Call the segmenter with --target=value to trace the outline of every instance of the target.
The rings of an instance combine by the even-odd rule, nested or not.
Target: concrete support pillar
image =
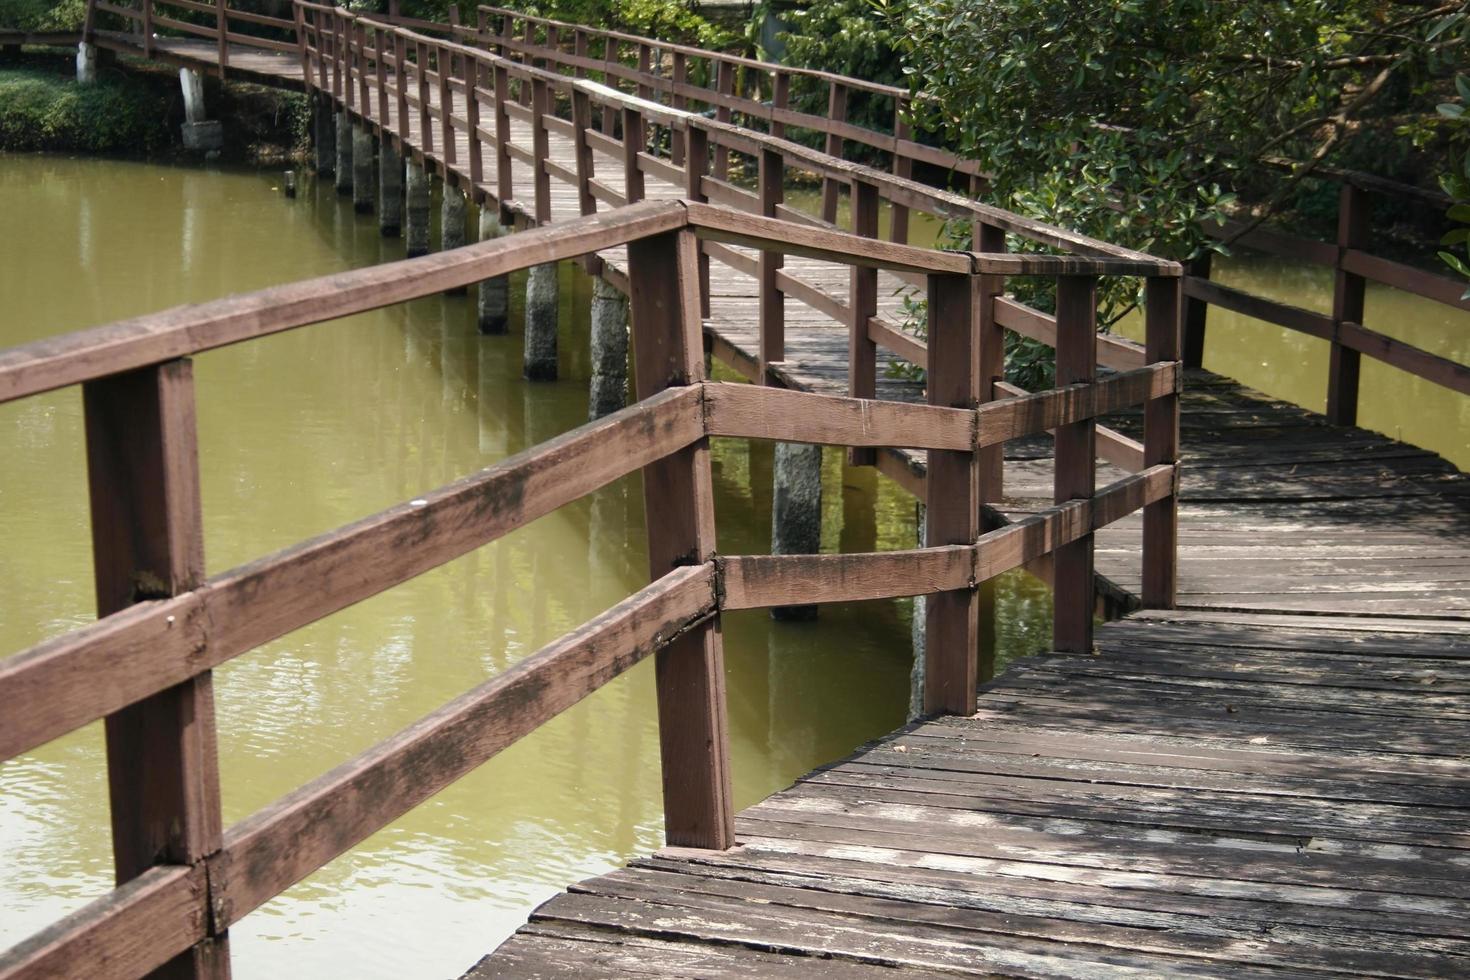
[[[628,305],[622,293],[599,276],[594,278],[594,288],[591,306],[591,375],[589,401],[589,419],[594,420],[625,407],[627,394],[628,334]]]
[[[380,195],[379,214],[379,227],[381,235],[392,238],[400,237],[403,217],[403,189],[404,169],[402,161],[390,139],[384,137],[379,147],[378,171]]]
[[[185,68],[180,70],[179,74],[185,112],[185,121],[182,128],[183,142],[186,149],[209,152],[220,150],[223,146],[222,122],[207,120],[204,97],[204,78],[200,72]]]
[[[431,251],[430,236],[430,186],[429,177],[422,164],[410,159],[407,164],[406,223],[406,251],[408,258],[424,255]]]
[[[359,122],[353,126],[353,143],[352,154],[353,160],[352,191],[354,210],[361,214],[369,214],[373,211],[376,194],[374,163],[374,139],[370,129],[365,123]]]
[[[457,187],[446,181],[443,185],[441,221],[441,249],[447,251],[463,247],[466,243],[467,202],[464,193]],[[456,287],[445,292],[449,294],[462,295],[468,291],[465,287]]]
[[[911,671],[911,687],[908,717],[911,722],[925,716],[927,600],[925,596],[913,597],[912,630],[913,661]],[[924,547],[926,536],[926,509],[923,503],[916,503],[916,547]]]
[[[531,267],[529,271],[526,288],[524,353],[523,372],[526,378],[533,381],[554,380],[557,376],[558,289],[558,267],[554,262]]]
[[[324,93],[317,93],[314,102],[313,127],[314,149],[314,169],[320,176],[334,173],[336,148],[336,134],[330,100]]]
[[[352,193],[353,171],[353,128],[350,114],[339,110],[335,115],[335,139],[336,163],[334,168],[335,186],[339,194],[346,195]]]
[[[478,287],[477,309],[479,330],[483,334],[505,334],[508,330],[508,312],[509,276],[500,276],[481,281]],[[511,228],[501,225],[499,220],[498,207],[486,203],[480,210],[479,223],[479,239],[482,243],[511,233]]]
[[[822,446],[777,442],[774,455],[774,496],[772,522],[772,553],[777,555],[788,554],[814,554],[819,552],[821,542]],[[771,608],[772,619],[784,621],[799,621],[816,619],[818,607],[812,605]]]
[[[95,45],[85,42],[79,42],[76,57],[76,81],[80,84],[91,84],[96,81],[97,75],[98,50]]]

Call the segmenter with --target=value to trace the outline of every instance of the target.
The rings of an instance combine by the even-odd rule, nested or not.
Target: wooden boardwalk
[[[1470,499],[1465,478],[1434,455],[1260,396],[1222,378],[1194,371],[1184,389],[1179,611],[1140,613],[1098,629],[1096,656],[1046,655],[1022,661],[984,689],[976,715],[925,721],[888,736],[740,814],[733,851],[668,851],[574,887],[536,911],[527,925],[471,972],[470,977],[720,976],[747,977],[962,974],[1048,976],[1196,975],[1266,977],[1328,973],[1435,978],[1470,973],[1470,626]],[[784,272],[809,287],[810,304],[786,300],[786,358],[770,369],[774,382],[818,393],[847,393],[847,270],[791,255]],[[708,337],[716,354],[747,376],[758,373],[756,252],[728,245],[712,262]],[[1096,562],[1102,591],[1126,609],[1141,592],[1137,516],[1098,532]],[[1051,505],[1053,482],[1047,445],[1014,445],[997,517],[1012,520]],[[923,454],[891,452],[883,469],[914,490],[924,483]],[[535,191],[528,166],[515,165],[510,211],[533,223]],[[897,324],[905,281],[884,272],[878,285],[879,317]],[[551,220],[581,213],[575,185],[550,181]],[[596,179],[624,194],[623,161],[594,146]],[[548,159],[565,170],[576,165],[571,137],[551,132]],[[176,42],[168,56],[208,65],[212,46]],[[647,198],[681,198],[683,185],[649,175]],[[624,279],[623,249],[600,253],[610,280]],[[1123,412],[1102,421],[1137,439],[1139,418]],[[498,182],[490,153],[476,191],[493,199]],[[883,380],[881,396],[916,401],[916,388]],[[300,66],[284,55],[262,68],[288,81]],[[449,170],[470,181],[464,133]],[[530,147],[529,123],[515,114],[514,141]],[[422,137],[415,112],[405,121],[412,144]],[[1102,468],[1099,484],[1123,473]]]
[[[1277,977],[1328,974],[1429,978],[1463,976],[1470,967],[1470,764],[1464,735],[1470,712],[1470,625],[1302,616],[1280,624],[1228,613],[1151,613],[1100,628],[1097,657],[1043,656],[1020,662],[984,691],[976,716],[925,721],[885,737],[743,812],[736,822],[740,846],[726,853],[668,851],[577,886],[539,908],[525,927],[467,975],[475,979],[537,977],[887,977],[899,966],[906,975]]]

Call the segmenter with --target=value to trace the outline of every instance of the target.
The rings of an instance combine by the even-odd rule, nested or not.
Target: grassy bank
[[[69,55],[30,53],[9,64],[0,64],[0,151],[88,153],[163,158],[184,155],[180,134],[183,117],[182,99],[176,72],[164,66],[129,60],[103,66],[94,85],[77,85]],[[239,162],[272,162],[301,154],[307,144],[309,110],[305,96],[262,87],[207,79],[205,99],[210,118],[223,119],[226,141],[223,157]]]

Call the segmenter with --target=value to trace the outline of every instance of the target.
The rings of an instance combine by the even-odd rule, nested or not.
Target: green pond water
[[[561,381],[532,385],[520,380],[520,337],[478,337],[471,298],[436,297],[207,353],[195,359],[207,562],[211,575],[416,496],[586,421],[589,281],[569,265],[562,270]],[[231,931],[236,976],[453,976],[470,966],[555,891],[661,846],[662,824],[652,663],[643,664],[250,916]],[[225,824],[230,824],[385,738],[646,584],[642,487],[634,476],[435,571],[232,661],[215,673]],[[308,182],[294,202],[282,197],[277,174],[176,168],[125,162],[0,155],[1,347],[160,309],[403,256],[401,241],[380,239],[372,217],[359,217],[326,185]],[[904,721],[909,689],[911,604],[901,601],[825,607],[816,624],[773,624],[762,611],[725,617],[735,800],[744,807]],[[75,387],[0,407],[0,657],[94,619],[80,392]],[[0,949],[108,891],[112,875],[100,723],[0,765]],[[828,450],[824,469],[824,551],[911,548],[915,539],[913,500],[870,469],[845,467],[841,451]],[[718,439],[712,456],[721,552],[769,551],[772,447]],[[1035,581],[1018,574],[1000,583],[999,647],[1006,658],[1046,644],[1049,600]],[[519,319],[520,279],[513,284],[513,324]]]

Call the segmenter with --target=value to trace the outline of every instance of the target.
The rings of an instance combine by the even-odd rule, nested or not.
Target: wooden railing
[[[168,37],[203,38],[214,42],[217,60],[221,73],[229,66],[231,47],[285,53],[296,52],[295,21],[231,7],[230,0],[126,0],[117,4],[104,0],[88,0],[85,34],[88,39],[96,39],[96,13],[110,14],[122,19],[126,33],[139,35],[144,52],[151,57],[166,49]]]
[[[1174,265],[772,136],[616,91],[595,81],[551,70],[346,10],[297,0],[302,66],[309,85],[365,120],[406,155],[411,154],[483,203],[489,202],[527,226],[552,220],[552,180],[574,184],[582,214],[642,200],[649,179],[683,188],[686,197],[823,229],[835,226],[781,202],[787,168],[813,172],[848,189],[852,232],[877,240],[881,204],[973,222],[975,248],[1003,252],[1009,235],[1024,245],[1105,258],[1109,275],[1149,275]],[[783,251],[763,250],[759,257],[716,243],[703,243],[699,260],[706,283],[711,259],[759,280],[761,343],[755,364],[718,345],[715,352],[753,380],[780,384],[785,351],[784,303],[789,299],[805,303],[847,326],[850,337],[849,394],[871,398],[877,389],[878,346],[927,369],[927,345],[879,312],[876,270],[853,270],[847,295],[836,295],[783,270]],[[993,351],[979,401],[1026,394],[1004,381],[1000,350],[1005,329],[1056,346],[1056,318],[1003,295],[1004,275],[986,278],[987,301],[980,306],[987,351]],[[1134,473],[1146,466],[1144,444],[1100,425],[1097,434],[1102,457]],[[1095,340],[1101,365],[1120,372],[1138,369],[1148,361],[1143,345],[1101,334]],[[874,463],[922,498],[922,477],[897,455],[858,452],[857,461]],[[760,174],[754,191],[715,171],[720,153],[745,157]],[[989,450],[985,501],[999,501],[1003,487],[997,453]],[[514,174],[524,166],[532,173],[533,200],[518,200]],[[573,142],[573,164],[558,161],[549,152],[553,139]],[[591,255],[583,263],[617,283],[618,272]],[[655,125],[679,138],[660,148],[650,137]],[[612,181],[598,167],[610,158],[617,170]],[[914,290],[923,289],[921,276],[906,277]],[[512,120],[529,128],[518,137]],[[676,164],[673,146],[685,148]]]
[[[1328,341],[1331,345],[1326,396],[1326,416],[1338,425],[1356,425],[1361,357],[1365,355],[1458,393],[1470,395],[1470,367],[1363,326],[1366,284],[1371,281],[1470,312],[1465,283],[1376,255],[1371,251],[1370,208],[1373,195],[1422,198],[1420,202],[1441,208],[1449,206],[1448,198],[1363,175],[1334,172],[1340,186],[1337,240],[1329,243],[1264,228],[1247,230],[1237,245],[1334,271],[1332,313],[1325,314],[1210,281],[1210,253],[1192,263],[1184,282],[1186,299],[1184,361],[1193,368],[1202,365],[1208,304],[1216,306]],[[1242,228],[1241,222],[1229,222],[1215,231],[1219,237],[1234,238]]]
[[[1055,646],[1083,654],[1092,649],[1092,532],[1142,507],[1144,592],[1153,605],[1172,603],[1178,434],[1178,267],[1149,268],[1148,356],[1139,369],[1096,379],[1095,278],[1120,271],[1114,259],[926,251],[686,201],[648,202],[446,252],[183,307],[0,352],[0,403],[80,384],[85,410],[99,621],[0,661],[0,761],[105,717],[118,888],[0,956],[0,977],[137,976],[169,963],[187,976],[228,975],[227,930],[245,915],[635,664],[655,653],[667,841],[719,849],[734,843],[719,617],[724,610],[928,595],[927,711],[972,713],[978,672],[977,586],[997,574],[1049,554],[1056,568]],[[637,399],[634,405],[413,500],[211,578],[204,574],[191,354],[429,295],[528,267],[626,245]],[[612,481],[641,470],[645,485],[652,584],[623,602],[371,749],[228,828],[222,828],[210,670],[232,658],[471,551]],[[704,380],[697,242],[799,252],[825,261],[921,276],[926,287],[932,360],[927,404],[890,403]],[[716,553],[707,437],[716,435],[861,447],[903,446],[929,450],[927,545],[921,549],[871,554],[722,556]],[[1059,389],[981,405],[985,335],[973,329],[973,302],[998,275],[1055,277]],[[1002,530],[980,533],[981,459],[1008,439],[1057,430],[1056,505]],[[1095,490],[1093,436],[1099,414],[1144,405],[1146,468]]]

